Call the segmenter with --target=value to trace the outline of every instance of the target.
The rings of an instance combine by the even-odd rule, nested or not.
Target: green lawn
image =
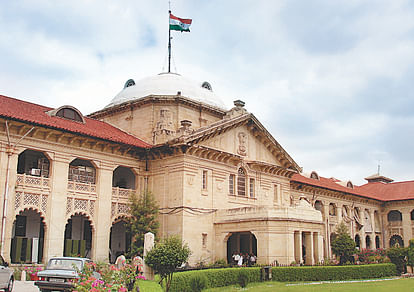
[[[255,283],[251,283],[244,289],[238,286],[224,287],[202,290],[206,292],[212,292],[247,291],[253,291],[268,292],[272,291],[285,292],[311,291],[320,292],[336,291],[345,292],[363,291],[364,292],[390,292],[388,291],[397,292],[402,291],[406,292],[410,291],[414,291],[414,278],[399,279],[373,282],[347,283],[336,283],[328,284],[308,285],[286,286],[286,283],[276,282]]]

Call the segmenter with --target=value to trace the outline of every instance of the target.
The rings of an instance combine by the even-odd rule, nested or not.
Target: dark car
[[[7,262],[5,262],[3,258],[0,255],[0,289],[3,289],[7,292],[12,291],[13,287],[14,281],[13,269],[9,268],[8,266],[9,266]]]
[[[82,271],[86,263],[91,263],[91,260],[87,258],[67,257],[55,257],[50,259],[47,266],[45,270],[38,272],[39,280],[35,282],[35,285],[39,287],[40,291],[44,292],[47,291],[71,291],[74,287],[73,282],[79,278],[77,271]],[[97,272],[96,278],[100,278],[100,276]]]

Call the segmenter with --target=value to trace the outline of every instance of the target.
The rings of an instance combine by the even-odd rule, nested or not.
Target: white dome
[[[185,78],[178,74],[174,73],[160,73],[160,74],[142,79],[134,83],[132,80],[127,81],[128,86],[126,87],[112,99],[111,103],[104,108],[107,108],[127,102],[139,99],[151,95],[177,95],[177,92],[181,92],[182,96],[222,109],[226,108],[223,102],[212,92],[211,87],[207,82],[202,83],[198,83]]]

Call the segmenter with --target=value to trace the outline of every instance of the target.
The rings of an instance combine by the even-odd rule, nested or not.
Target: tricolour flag
[[[170,30],[174,30],[183,32],[184,31],[188,32],[190,31],[189,28],[192,22],[192,19],[185,19],[179,18],[175,16],[170,13],[169,24]]]

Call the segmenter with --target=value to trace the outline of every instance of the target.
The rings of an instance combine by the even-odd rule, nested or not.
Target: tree
[[[414,239],[412,239],[409,241],[409,245],[407,249],[407,264],[411,267],[411,271],[413,271],[414,263]]]
[[[400,274],[406,272],[407,258],[407,253],[408,249],[403,247],[395,246],[388,249],[387,248],[386,254],[390,259],[392,263],[396,265],[397,272]]]
[[[131,217],[128,222],[127,227],[132,235],[132,240],[131,249],[129,253],[131,257],[137,254],[142,254],[144,245],[144,237],[147,232],[152,232],[156,236],[159,227],[159,223],[157,217],[159,208],[152,193],[148,191],[146,191],[140,195],[133,194],[130,198],[130,211]]]
[[[171,237],[164,238],[161,242],[156,244],[151,251],[148,252],[145,258],[145,263],[152,268],[161,276],[160,284],[165,280],[166,282],[166,291],[168,292],[172,281],[173,275],[177,268],[187,261],[191,253],[190,249],[187,244],[182,241],[180,237],[174,236],[169,236]]]
[[[335,236],[333,238],[331,242],[331,246],[332,250],[335,255],[340,257],[340,264],[344,264],[348,261],[352,261],[352,255],[356,253],[356,245],[348,233],[348,228],[342,221],[337,227],[335,232]]]

